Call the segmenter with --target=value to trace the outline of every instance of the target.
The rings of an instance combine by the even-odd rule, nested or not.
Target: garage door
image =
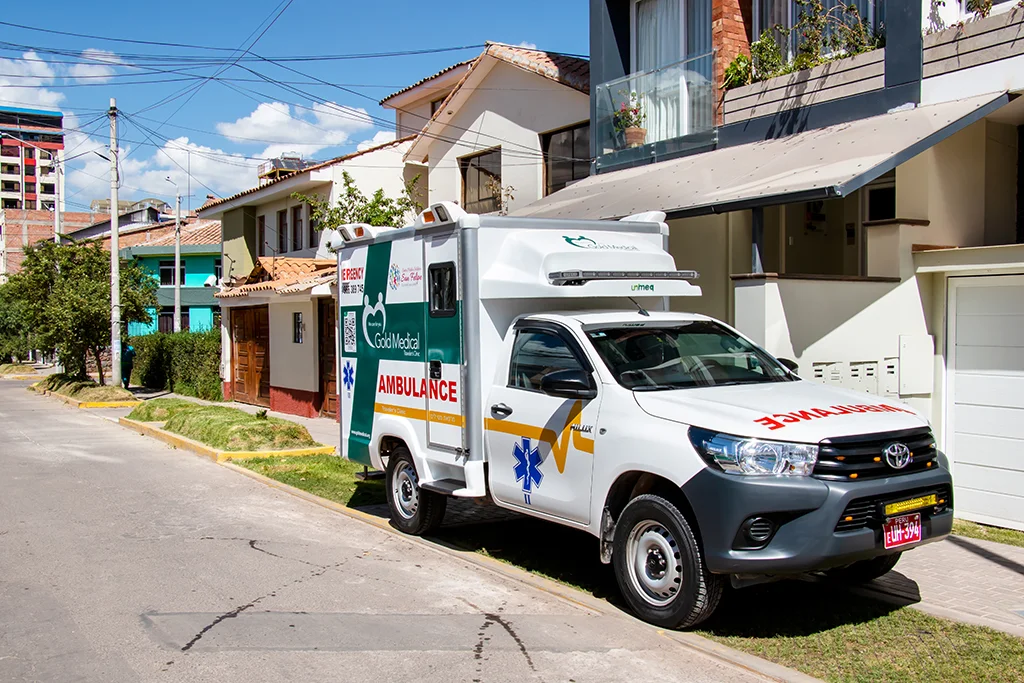
[[[958,515],[966,519],[1024,530],[1024,276],[951,277],[948,297],[947,390],[945,445],[953,463],[955,498]]]

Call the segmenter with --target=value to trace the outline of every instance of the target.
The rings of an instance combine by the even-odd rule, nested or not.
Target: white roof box
[[[483,269],[480,294],[483,299],[518,298],[565,298],[655,296],[700,296],[700,288],[689,282],[699,276],[695,271],[677,271],[673,258],[648,235],[630,233],[624,225],[622,231],[597,230],[584,234],[564,233],[556,230],[507,230],[493,261]]]

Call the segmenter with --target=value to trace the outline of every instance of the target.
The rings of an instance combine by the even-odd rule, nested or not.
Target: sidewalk
[[[908,604],[934,616],[993,628],[1024,638],[1024,548],[988,541],[951,535],[947,540],[906,552],[893,571],[867,585],[864,591]]]

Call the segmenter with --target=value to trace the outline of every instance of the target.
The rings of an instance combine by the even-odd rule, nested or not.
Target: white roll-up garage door
[[[954,497],[957,516],[974,521],[1024,530],[1024,276],[957,277],[949,278],[945,446],[953,464]]]

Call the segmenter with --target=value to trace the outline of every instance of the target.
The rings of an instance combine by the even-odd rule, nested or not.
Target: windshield
[[[795,379],[787,370],[765,352],[720,324],[710,321],[690,321],[670,324],[636,326],[622,325],[588,329],[587,334],[603,361],[621,385],[632,390],[652,390],[787,381]]]

